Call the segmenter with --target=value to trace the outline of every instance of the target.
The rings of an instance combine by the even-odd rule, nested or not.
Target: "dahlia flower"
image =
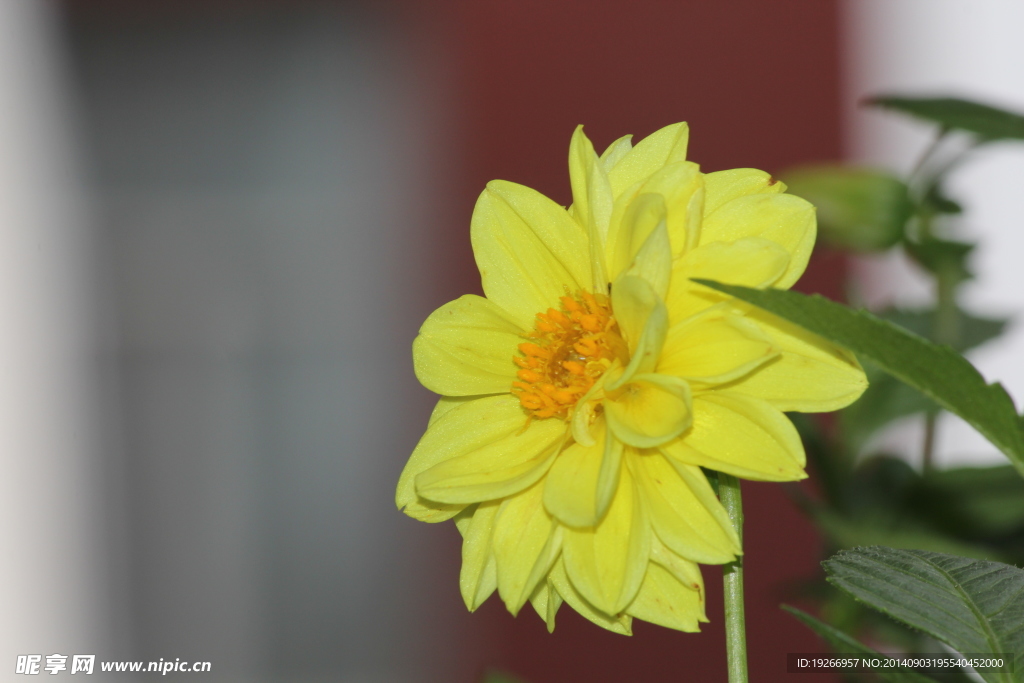
[[[803,445],[783,411],[829,412],[853,402],[867,386],[863,371],[851,354],[780,319],[693,282],[694,277],[753,287],[790,288],[805,270],[816,236],[815,209],[761,170],[737,169],[705,174],[685,158],[689,128],[683,123],[665,127],[633,146],[624,136],[598,156],[580,126],[571,139],[568,164],[574,204],[567,210],[532,189],[502,180],[489,183],[477,202],[471,224],[472,243],[486,298],[467,294],[429,315],[412,347],[417,378],[441,398],[400,479],[395,502],[408,515],[430,523],[453,519],[463,536],[461,590],[468,609],[474,610],[496,590],[513,615],[529,600],[551,629],[563,601],[599,626],[628,635],[633,617],[684,631],[696,631],[705,617],[703,584],[698,564],[727,564],[741,552],[737,534],[701,468],[766,482],[805,478]]]

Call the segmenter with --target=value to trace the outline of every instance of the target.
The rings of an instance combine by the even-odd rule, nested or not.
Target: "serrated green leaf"
[[[984,104],[958,98],[915,98],[892,96],[881,96],[868,99],[867,104],[899,111],[934,122],[945,128],[962,130],[976,134],[986,140],[1013,139],[1024,139],[1024,117],[1018,114]]]
[[[885,644],[885,649],[891,652],[911,655],[943,652],[944,646],[934,639],[858,601],[848,594],[836,589],[824,581],[820,584],[823,601],[820,605],[821,619],[835,628],[848,634],[862,634],[862,638],[872,643]],[[923,672],[942,683],[976,683],[976,680],[960,669],[940,668]]]
[[[1000,384],[987,384],[979,372],[964,358],[948,347],[937,345],[862,310],[854,310],[816,295],[810,296],[783,290],[760,290],[703,280],[695,281],[750,303],[849,349],[932,399],[942,407],[968,422],[1009,458],[1024,477],[1024,430],[1012,400]]]
[[[838,655],[856,655],[872,658],[884,658],[885,655],[864,645],[845,633],[800,610],[783,604],[782,609],[793,615],[807,626],[828,643]],[[909,669],[880,668],[874,671],[880,678],[888,683],[936,683],[934,679]]]
[[[816,206],[819,233],[823,239],[834,246],[859,251],[873,251],[884,250],[898,243],[903,236],[905,226],[913,211],[906,184],[890,174],[878,171],[837,166],[809,166],[790,170],[783,178],[790,193],[806,199]]]
[[[961,653],[995,654],[1010,653],[1015,657],[1014,673],[1000,672],[978,672],[988,683],[1019,683],[1024,680],[1024,571],[1010,565],[919,550],[899,550],[882,546],[843,551],[823,563],[830,582],[863,603],[935,638]]]

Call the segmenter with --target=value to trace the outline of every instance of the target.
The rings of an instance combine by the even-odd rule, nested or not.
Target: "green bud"
[[[792,170],[783,177],[789,192],[807,200],[817,207],[819,234],[826,243],[838,247],[862,252],[881,251],[893,246],[902,239],[905,226],[913,210],[905,183],[886,173],[871,170],[833,166],[808,166]]]

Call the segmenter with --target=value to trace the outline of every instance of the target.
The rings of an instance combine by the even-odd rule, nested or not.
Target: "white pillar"
[[[1024,113],[1024,4],[1018,0],[845,0],[849,160],[889,168],[905,174],[919,156],[935,128],[899,114],[857,107],[856,102],[871,94],[894,93],[922,96],[955,96],[982,101]],[[950,178],[949,193],[966,207],[957,238],[981,243],[970,263],[978,278],[964,287],[962,304],[973,313],[1015,317],[1016,321],[1009,334],[968,354],[989,381],[1001,381],[1014,397],[1019,409],[1024,401],[1024,273],[1019,261],[1024,253],[1024,191],[1024,143],[1006,143],[982,149]],[[875,302],[889,300],[901,305],[916,305],[931,300],[929,281],[914,269],[892,259],[864,259],[858,267],[867,298]],[[1000,454],[961,420],[947,415],[940,421],[936,457],[938,464],[1006,462]],[[921,427],[907,424],[894,439],[916,453]]]
[[[92,311],[89,290],[87,236],[75,180],[56,55],[53,21],[49,4],[35,0],[0,0],[0,326],[0,549],[0,678],[13,678],[17,654],[51,655],[98,654],[106,617],[99,612],[101,577],[97,567],[99,537],[94,456]]]

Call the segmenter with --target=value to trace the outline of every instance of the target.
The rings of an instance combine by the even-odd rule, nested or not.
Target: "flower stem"
[[[734,561],[723,566],[723,591],[724,595],[728,683],[748,683],[743,590],[743,559],[741,555]],[[724,473],[719,473],[719,494],[721,501],[731,520],[739,538],[742,548],[742,533],[743,517],[740,486],[739,479]]]

